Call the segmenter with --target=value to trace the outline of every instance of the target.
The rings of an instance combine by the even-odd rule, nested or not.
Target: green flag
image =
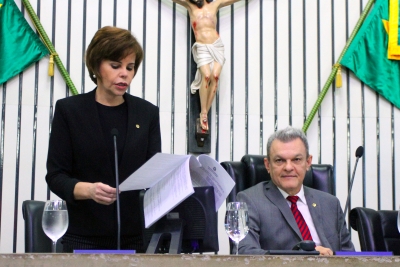
[[[13,0],[0,0],[0,85],[9,79],[21,72],[33,63],[39,60],[43,57],[49,54],[48,50],[34,32],[27,22],[19,9],[16,5]]]
[[[389,17],[389,2],[393,0],[376,0],[375,5],[361,27],[359,31],[350,45],[348,50],[344,55],[340,63],[349,69],[363,82],[396,106],[398,108],[400,108],[400,61],[396,60],[388,59],[388,46],[389,38],[387,28]],[[399,7],[397,3],[396,10],[398,16]],[[393,7],[393,1],[390,5]],[[398,17],[397,24],[398,26]]]

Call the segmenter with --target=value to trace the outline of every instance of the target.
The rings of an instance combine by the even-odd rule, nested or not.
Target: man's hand
[[[325,256],[331,256],[333,255],[333,251],[331,249],[320,246],[316,246],[315,249],[320,252],[320,255]]]

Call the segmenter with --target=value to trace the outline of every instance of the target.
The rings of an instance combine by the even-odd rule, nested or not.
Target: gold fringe
[[[50,76],[54,76],[54,56],[59,56],[56,54],[50,54],[49,64],[48,69],[48,75]]]
[[[338,69],[336,75],[335,82],[336,80],[336,88],[341,88],[342,86],[342,82],[341,67],[339,64],[335,64],[334,67],[338,67]]]

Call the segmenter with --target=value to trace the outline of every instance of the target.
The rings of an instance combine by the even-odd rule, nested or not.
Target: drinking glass
[[[68,227],[69,222],[67,209],[66,202],[62,200],[48,200],[45,204],[42,219],[42,226],[43,230],[48,237],[52,240],[52,252],[55,253],[56,251],[56,244],[58,239],[64,235]]]
[[[247,234],[249,230],[248,225],[248,210],[246,202],[229,202],[226,209],[225,224],[225,229],[228,235],[235,244],[237,249],[235,254],[238,255],[238,251],[239,243]]]
[[[400,234],[400,205],[399,208],[397,222],[397,227]]]

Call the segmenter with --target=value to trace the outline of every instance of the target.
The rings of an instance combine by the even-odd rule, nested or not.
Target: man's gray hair
[[[294,128],[294,127],[289,126],[284,129],[277,131],[270,136],[267,143],[267,157],[269,161],[271,145],[274,140],[278,140],[284,143],[286,143],[294,140],[298,138],[302,141],[306,149],[306,153],[307,159],[309,156],[309,147],[306,135],[305,134],[301,129]]]

